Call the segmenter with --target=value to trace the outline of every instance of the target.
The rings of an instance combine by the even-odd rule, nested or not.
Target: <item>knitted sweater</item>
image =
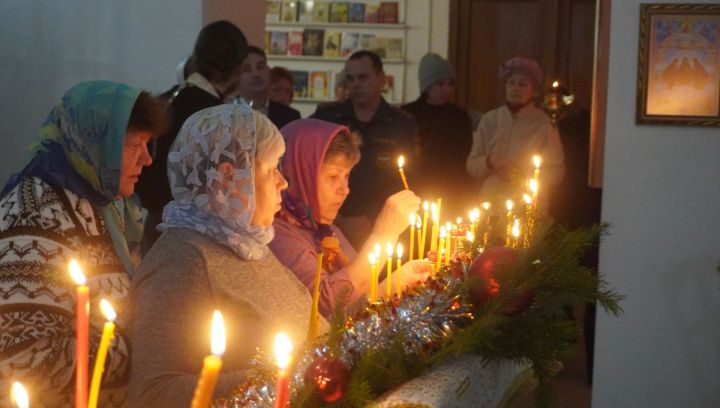
[[[128,292],[129,278],[118,257],[99,213],[88,201],[65,189],[52,185],[36,177],[30,177],[23,180],[0,200],[0,391],[0,396],[10,389],[12,381],[21,381],[31,392],[32,407],[70,407],[74,405],[75,375],[75,287],[67,270],[68,260],[75,258],[82,263],[90,291],[90,375],[104,320],[98,308],[99,299],[104,297],[110,301],[121,320],[123,315],[123,302]],[[125,381],[129,360],[127,344],[121,322],[117,327],[115,339],[109,351],[99,403],[100,407],[123,406],[125,398]],[[0,398],[0,407],[9,406],[9,399]]]
[[[163,234],[146,256],[131,289],[132,307],[130,333],[133,350],[129,389],[130,406],[174,407],[189,406],[204,357],[210,353],[210,326],[213,309],[219,309],[223,314],[226,328],[227,350],[223,357],[224,364],[215,389],[215,397],[226,396],[246,379],[250,368],[249,361],[256,353],[256,347],[271,353],[274,336],[281,331],[289,335],[294,344],[301,344],[307,334],[311,302],[311,297],[304,285],[269,252],[262,259],[251,261],[242,260],[230,249],[218,243],[209,237],[185,228],[173,228]]]

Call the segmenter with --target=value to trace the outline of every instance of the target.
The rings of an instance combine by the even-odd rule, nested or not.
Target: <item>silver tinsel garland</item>
[[[459,325],[473,318],[471,304],[460,295],[461,280],[444,274],[442,278],[431,278],[421,286],[408,293],[404,293],[400,300],[395,296],[389,301],[367,306],[364,312],[353,318],[348,318],[345,323],[345,328],[339,346],[339,355],[333,355],[330,346],[325,342],[321,342],[305,349],[292,368],[293,372],[290,383],[290,393],[291,399],[305,387],[304,376],[307,369],[316,359],[323,357],[336,357],[351,369],[363,355],[369,351],[390,347],[394,340],[400,338],[407,354],[411,355],[432,346],[441,338],[452,335]],[[253,376],[242,386],[237,394],[216,404],[217,407],[232,408],[250,407],[255,408],[272,408],[276,392],[275,387],[277,371],[268,355],[261,352],[251,361],[255,369]]]

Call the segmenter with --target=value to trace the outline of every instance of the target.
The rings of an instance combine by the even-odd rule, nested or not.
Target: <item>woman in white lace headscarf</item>
[[[213,107],[194,114],[185,123],[171,149],[168,159],[168,171],[174,200],[165,207],[161,229],[164,233],[146,256],[132,287],[131,341],[133,353],[129,390],[130,406],[176,407],[189,405],[203,358],[210,350],[210,326],[212,310],[219,309],[224,315],[228,342],[222,373],[216,386],[215,397],[226,395],[246,379],[249,361],[258,346],[269,351],[274,335],[282,330],[299,344],[307,334],[311,298],[305,286],[268,251],[267,245],[273,236],[272,222],[274,215],[280,208],[280,192],[288,186],[277,167],[285,148],[282,136],[269,120],[246,106],[237,104]]]

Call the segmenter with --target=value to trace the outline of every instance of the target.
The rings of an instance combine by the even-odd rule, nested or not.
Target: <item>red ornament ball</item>
[[[474,260],[470,266],[468,273],[468,277],[477,277],[481,278],[481,282],[470,288],[470,295],[473,301],[476,305],[480,305],[484,304],[491,298],[498,294],[501,288],[494,275],[497,270],[506,270],[515,266],[518,261],[518,255],[515,249],[502,246],[498,246],[487,249]],[[509,314],[516,314],[525,310],[534,298],[534,292],[528,292],[521,295],[509,302],[505,310]]]
[[[329,403],[335,402],[342,398],[346,393],[349,380],[349,370],[343,362],[337,359],[329,357],[322,357],[315,360],[305,371],[304,379],[306,383],[316,385],[315,394],[323,401]]]

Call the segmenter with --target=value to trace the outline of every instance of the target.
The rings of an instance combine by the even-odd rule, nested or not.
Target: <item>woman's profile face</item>
[[[331,224],[337,216],[339,211],[350,191],[348,186],[350,172],[355,163],[349,160],[343,155],[337,155],[322,163],[318,177],[318,199],[320,223],[327,224]]]
[[[251,223],[253,226],[264,227],[268,227],[272,225],[276,213],[280,210],[281,200],[281,191],[288,187],[287,181],[281,173],[278,167],[280,159],[285,150],[281,148],[277,148],[262,157],[257,155],[255,162],[255,176],[254,180],[255,188],[255,209]]]
[[[506,99],[508,103],[520,105],[524,105],[530,102],[534,94],[534,89],[531,80],[523,74],[515,73],[508,76],[505,83]]]

